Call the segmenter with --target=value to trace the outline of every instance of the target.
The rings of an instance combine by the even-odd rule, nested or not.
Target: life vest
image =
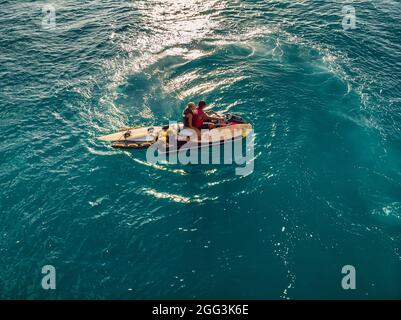
[[[201,128],[204,121],[204,116],[205,114],[203,110],[199,108],[196,108],[195,112],[193,114],[193,124],[196,128],[200,129]]]

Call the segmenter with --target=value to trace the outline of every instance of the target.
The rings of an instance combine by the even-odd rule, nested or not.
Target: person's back
[[[191,101],[183,112],[183,119],[184,129],[189,129],[189,132],[188,136],[189,136],[195,133],[198,137],[199,139],[200,137],[200,132],[194,125],[194,118],[196,105],[192,102]],[[183,132],[188,131],[188,130],[183,130]]]
[[[193,123],[194,111],[196,107],[194,103],[192,102],[190,102],[183,112],[183,119],[184,127],[188,128],[192,128],[193,127]]]

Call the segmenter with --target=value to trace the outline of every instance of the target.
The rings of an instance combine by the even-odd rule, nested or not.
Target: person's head
[[[190,102],[187,106],[188,109],[192,111],[194,111],[196,107],[195,103],[194,102]]]
[[[204,109],[206,106],[206,102],[202,100],[198,103],[198,107],[201,109]]]

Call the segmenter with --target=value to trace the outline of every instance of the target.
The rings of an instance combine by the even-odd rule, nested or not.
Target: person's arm
[[[205,121],[222,121],[225,119],[222,117],[211,117],[205,113],[204,118]]]
[[[207,112],[213,113],[215,116],[220,117],[221,117],[218,113],[212,110],[210,110]]]

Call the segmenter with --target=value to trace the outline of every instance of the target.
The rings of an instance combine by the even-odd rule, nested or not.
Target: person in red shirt
[[[195,110],[193,114],[193,126],[199,129],[211,129],[216,127],[216,125],[211,121],[220,121],[222,126],[223,124],[224,118],[220,117],[212,117],[207,114],[204,110],[206,106],[206,102],[202,100],[198,103],[198,107]]]

